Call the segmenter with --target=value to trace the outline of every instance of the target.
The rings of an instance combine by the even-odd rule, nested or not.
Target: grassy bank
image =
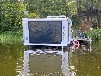
[[[22,32],[20,31],[15,32],[11,31],[7,31],[7,32],[0,33],[0,44],[21,44],[23,40],[22,37]]]

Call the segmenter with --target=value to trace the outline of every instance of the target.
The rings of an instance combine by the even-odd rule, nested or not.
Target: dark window
[[[61,44],[62,38],[62,21],[28,21],[29,35],[29,43],[33,43],[37,44],[35,43],[40,44],[45,44],[43,43],[48,44]]]

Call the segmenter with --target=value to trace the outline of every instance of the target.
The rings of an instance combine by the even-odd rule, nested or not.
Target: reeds
[[[96,29],[94,33],[90,34],[92,35],[92,39],[95,41],[101,41],[101,29]]]
[[[16,32],[10,31],[6,31],[8,32],[4,32],[0,34],[0,44],[21,44],[23,40],[22,39],[22,32],[20,31]]]

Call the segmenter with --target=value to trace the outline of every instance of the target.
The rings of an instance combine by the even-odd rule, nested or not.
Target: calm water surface
[[[0,76],[101,76],[101,47],[98,45],[94,45],[92,49],[93,49],[92,52],[85,52],[81,50],[80,53],[74,51],[72,54],[67,52],[57,51],[54,52],[50,51],[45,51],[45,52],[38,50],[35,52],[31,50],[25,50],[24,52],[24,47],[23,49],[22,45],[0,45]]]

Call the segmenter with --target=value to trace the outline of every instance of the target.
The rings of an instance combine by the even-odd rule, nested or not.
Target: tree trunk
[[[91,18],[90,17],[91,21],[92,22],[93,10],[93,0],[91,0],[91,7],[90,12],[91,16],[90,14]]]
[[[88,0],[86,0],[86,13],[87,21],[89,21],[89,15],[88,4]]]
[[[77,13],[79,20],[80,18],[80,0],[77,0]]]
[[[97,27],[101,28],[100,27],[100,17],[99,6],[99,1],[97,0]]]

